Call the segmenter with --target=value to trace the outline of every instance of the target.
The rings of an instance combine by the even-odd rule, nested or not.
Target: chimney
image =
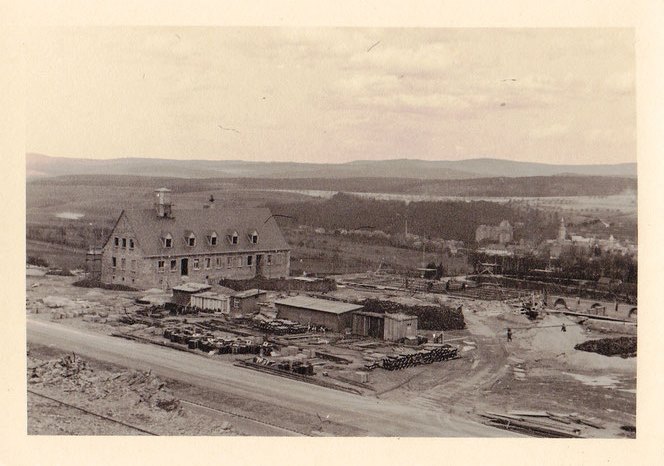
[[[171,190],[164,188],[160,188],[155,190],[155,202],[154,206],[158,217],[163,218],[168,218],[172,217],[171,206],[172,208],[171,199]]]
[[[205,208],[213,209],[214,207],[214,202],[215,200],[213,195],[211,194],[209,198],[208,203],[203,206]]]

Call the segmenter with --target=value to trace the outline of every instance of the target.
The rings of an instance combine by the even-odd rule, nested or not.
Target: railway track
[[[217,408],[189,400],[183,399],[179,399],[182,404],[191,406],[200,409],[204,409],[209,411],[231,416],[242,419],[249,422],[270,428],[289,435],[306,436],[311,436],[309,434],[299,431],[256,419],[252,417],[230,411]]]
[[[182,404],[220,414],[229,415],[258,425],[265,426],[278,432],[284,433],[288,435],[309,436],[306,433],[267,422],[263,421],[244,415],[221,409],[215,408],[196,402],[189,400],[179,399]],[[100,418],[113,423],[153,436],[158,436],[158,434],[125,422],[100,414],[94,412],[87,409],[52,397],[29,389],[28,388],[27,392],[36,396],[55,402],[59,404],[82,412],[88,415]]]
[[[91,416],[97,417],[113,423],[115,423],[146,434],[154,436],[158,436],[159,434],[141,428],[107,416],[93,412],[79,406],[68,403],[32,390],[28,389],[27,392],[36,396],[44,398],[57,403],[64,406],[80,411]]]

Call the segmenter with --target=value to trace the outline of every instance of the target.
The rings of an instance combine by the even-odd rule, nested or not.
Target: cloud
[[[380,71],[391,74],[399,74],[419,75],[434,74],[439,76],[451,67],[458,55],[458,51],[446,43],[423,44],[416,47],[404,47],[380,42],[369,51],[364,50],[354,54],[350,59],[346,68],[352,70],[362,69],[372,71]]]
[[[410,155],[426,158],[478,153],[525,159],[532,157],[572,157],[585,152],[599,161],[634,158],[628,136],[620,128],[635,128],[633,34],[606,30],[486,30],[482,29],[212,28],[168,28],[103,28],[73,29],[63,38],[46,31],[30,40],[28,82],[29,150],[72,156],[98,154],[121,156],[129,154],[156,156],[240,157],[248,154],[257,159],[280,160],[376,158]],[[242,137],[231,137],[214,130],[219,122],[241,128]],[[85,134],[71,138],[71,128],[86,128]]]

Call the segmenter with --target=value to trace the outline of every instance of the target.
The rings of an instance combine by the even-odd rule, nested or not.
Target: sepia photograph
[[[638,227],[636,59],[634,28],[304,27],[76,26],[41,27],[25,37],[25,280],[27,436],[176,436],[635,439],[637,422]]]

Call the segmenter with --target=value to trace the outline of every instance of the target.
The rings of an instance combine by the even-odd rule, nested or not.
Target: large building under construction
[[[162,188],[155,191],[154,209],[123,210],[102,250],[101,271],[101,282],[111,284],[122,284],[139,288],[159,288],[166,289],[188,282],[211,283],[222,278],[233,279],[249,279],[258,275],[268,278],[288,277],[290,266],[290,249],[270,211],[265,208],[229,209],[215,206],[213,201],[199,209],[173,209],[170,190]]]

